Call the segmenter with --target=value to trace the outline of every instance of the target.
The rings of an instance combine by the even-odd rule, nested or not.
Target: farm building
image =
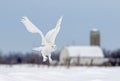
[[[71,65],[99,65],[103,64],[104,60],[104,55],[102,49],[98,46],[67,46],[69,47],[64,47],[60,54],[60,59],[59,57],[60,60],[60,64],[65,64],[69,62]]]

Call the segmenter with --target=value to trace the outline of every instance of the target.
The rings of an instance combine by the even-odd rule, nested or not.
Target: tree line
[[[105,50],[103,50],[105,58],[109,58],[109,63],[114,66],[119,65],[120,67],[120,49],[119,49],[112,51],[103,49]]]
[[[9,65],[18,64],[37,64],[42,65],[40,64],[45,64],[49,65],[49,64],[48,60],[47,62],[43,62],[42,59],[43,59],[41,55],[41,54],[36,53],[32,52],[23,53],[19,52],[10,52],[7,54],[3,54],[1,51],[0,53],[0,64],[11,64]],[[116,66],[114,65],[120,65],[120,49],[112,51],[104,49],[103,48],[103,52],[106,59],[107,57],[109,60],[107,63],[107,64],[110,63],[110,65]],[[52,58],[54,62],[54,64],[58,64],[59,62],[59,58],[60,52],[53,52],[52,54]]]
[[[48,64],[48,62],[43,62],[42,59],[43,59],[41,54],[30,52],[32,53],[26,53],[24,54],[20,52],[11,52],[7,54],[2,54],[4,53],[0,52],[0,64],[11,64],[9,65],[18,64]],[[59,60],[59,52],[53,52],[51,57],[54,61],[58,62]]]

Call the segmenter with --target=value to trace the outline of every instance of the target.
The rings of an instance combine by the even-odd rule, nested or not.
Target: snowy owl
[[[32,33],[37,33],[41,36],[42,40],[41,45],[40,47],[33,48],[33,50],[37,51],[41,51],[43,59],[43,62],[47,61],[48,58],[49,62],[51,62],[52,61],[51,56],[51,52],[55,51],[56,50],[56,46],[55,41],[57,35],[60,29],[62,20],[63,17],[61,16],[57,23],[55,28],[52,29],[44,36],[41,30],[36,27],[27,17],[23,17],[21,21],[25,26],[28,31]]]

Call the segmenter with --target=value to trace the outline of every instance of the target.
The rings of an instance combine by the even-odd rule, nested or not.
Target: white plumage
[[[56,37],[60,29],[61,24],[62,20],[63,17],[59,17],[61,18],[59,19],[55,28],[50,30],[45,36],[43,35],[42,31],[35,26],[27,17],[23,17],[21,21],[25,26],[28,31],[32,33],[36,33],[40,34],[40,35],[42,39],[42,43],[41,44],[42,46],[36,48],[32,48],[34,49],[32,50],[41,51],[43,57],[43,61],[46,61],[48,56],[49,61],[51,62],[52,61],[51,56],[51,52],[55,51],[56,47],[55,42]]]

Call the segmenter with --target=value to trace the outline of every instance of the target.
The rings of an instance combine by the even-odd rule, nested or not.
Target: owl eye
[[[55,46],[50,46],[53,47]]]

